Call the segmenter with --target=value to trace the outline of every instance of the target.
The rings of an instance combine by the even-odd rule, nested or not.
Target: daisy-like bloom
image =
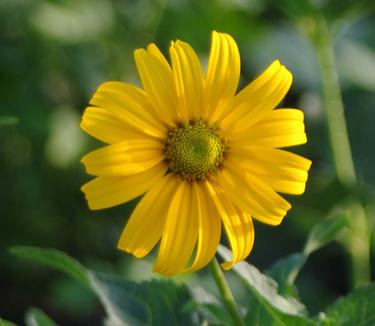
[[[254,241],[253,218],[270,225],[279,225],[291,206],[279,193],[300,194],[304,192],[311,161],[280,148],[306,143],[302,110],[287,108],[275,109],[292,85],[292,75],[277,59],[261,75],[236,94],[240,76],[240,56],[236,43],[228,34],[213,32],[207,71],[203,73],[198,56],[189,44],[181,41],[171,42],[169,63],[154,43],[135,51],[135,60],[143,88],[120,82],[106,82],[99,86],[83,116],[81,126],[83,130],[108,145],[84,156],[82,160],[88,173],[97,177],[81,187],[92,210],[107,208],[124,203],[145,193],[132,214],[119,240],[118,248],[139,258],[144,257],[161,241],[154,270],[167,276],[183,271],[195,271],[207,265],[214,256],[221,238],[221,228],[223,227],[233,254],[232,260],[222,263],[226,270],[249,255]]]

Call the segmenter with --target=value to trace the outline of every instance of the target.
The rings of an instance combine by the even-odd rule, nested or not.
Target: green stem
[[[225,278],[222,270],[216,258],[211,261],[209,270],[218,288],[224,303],[236,326],[245,326],[244,320],[242,318],[239,310],[232,293],[230,288]]]
[[[325,111],[329,134],[331,148],[332,150],[334,165],[338,179],[343,184],[350,186],[354,185],[357,181],[349,140],[344,111],[344,107],[337,74],[333,44],[330,31],[324,18],[317,19],[317,26],[315,36],[315,44],[320,65],[321,77],[324,96]]]
[[[349,223],[350,234],[344,242],[349,252],[352,266],[352,284],[354,288],[367,283],[371,280],[370,258],[371,252],[370,248],[371,244],[371,229],[368,222],[364,208],[359,203],[353,203],[349,208],[349,212],[350,216]]]
[[[344,112],[344,107],[336,69],[333,43],[330,29],[325,19],[321,17],[316,19],[316,26],[313,38],[319,60],[322,83],[326,119],[328,127],[331,150],[332,150],[334,166],[338,180],[344,185],[352,187],[357,185],[357,179],[352,156]],[[368,222],[364,213],[362,206],[357,205],[357,209],[349,208],[349,231],[345,240],[345,245],[351,257],[352,271],[352,283],[354,288],[370,281],[370,234],[368,228]]]

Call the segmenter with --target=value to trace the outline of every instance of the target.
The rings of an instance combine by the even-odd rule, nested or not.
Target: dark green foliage
[[[110,274],[92,272],[84,268],[78,261],[55,249],[28,247],[14,247],[11,251],[14,255],[52,267],[74,278],[91,289],[96,295],[101,302],[105,309],[107,314],[107,322],[111,325],[185,325],[196,323],[200,320],[199,315],[193,310],[186,308],[192,298],[189,288],[182,284],[178,284],[169,280],[155,280],[140,282],[142,283],[132,281]],[[34,319],[43,319],[42,313],[38,311],[31,314]]]
[[[368,286],[364,286],[355,290],[345,297],[338,300],[326,310],[324,319],[321,324],[324,326],[332,326],[336,325],[345,326],[357,325],[366,326],[370,326],[375,324],[375,284],[369,284]]]

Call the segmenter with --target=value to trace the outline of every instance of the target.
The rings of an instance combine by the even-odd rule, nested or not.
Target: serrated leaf
[[[294,298],[281,296],[278,292],[278,285],[275,280],[262,273],[254,266],[246,262],[239,262],[232,268],[245,282],[247,286],[253,294],[266,309],[269,305],[282,312],[291,315],[303,316],[305,314],[306,310],[303,304]],[[224,246],[220,245],[218,251],[221,256],[226,260],[231,260],[231,252]]]
[[[348,225],[348,220],[347,216],[345,212],[344,212],[324,220],[313,227],[308,236],[308,238],[304,248],[304,254],[309,255],[313,252],[324,246],[335,239],[341,230]]]
[[[51,318],[47,316],[44,312],[37,308],[30,308],[27,312],[26,314],[25,321],[26,326],[58,326]]]
[[[301,253],[296,253],[276,261],[266,273],[268,275],[274,279],[278,284],[278,290],[279,294],[292,296],[296,297],[297,295],[296,290],[294,284],[296,278],[300,270],[306,261],[307,258],[308,257]]]
[[[19,119],[15,117],[11,116],[0,116],[0,127],[7,126],[11,126],[17,124],[19,121]]]
[[[321,325],[326,326],[332,326],[336,325],[345,326],[359,325],[364,326],[368,326],[375,325],[375,284],[372,283],[368,285],[358,288],[345,297],[338,300],[327,309],[324,320],[322,320]]]
[[[26,246],[17,246],[10,249],[11,253],[19,257],[29,259],[41,263],[59,270],[72,277],[79,281],[85,285],[90,287],[87,271],[78,261],[64,253],[55,249],[49,248],[42,248]]]

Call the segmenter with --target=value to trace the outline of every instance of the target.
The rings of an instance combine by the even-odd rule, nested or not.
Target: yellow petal
[[[118,89],[119,83],[114,88],[114,81],[110,84],[105,84],[99,87],[90,102],[90,104],[97,106],[106,110],[125,123],[125,124],[137,129],[148,135],[162,139],[164,138],[168,127],[156,118],[155,114],[150,111],[149,105],[144,104],[148,102],[141,90],[131,85],[121,83],[121,93]]]
[[[137,205],[130,218],[121,236],[118,244],[118,248],[131,254],[138,258],[142,258],[149,253],[159,240],[162,234],[168,210],[171,200],[175,193],[177,188],[177,183],[174,175],[168,174],[150,190],[146,194]]]
[[[271,188],[250,174],[243,171],[240,171],[236,163],[230,162],[228,164],[228,158],[226,158],[224,166],[220,171],[217,176],[219,183],[223,188],[228,197],[234,202],[237,207],[262,222],[267,224],[274,225],[280,224],[283,218],[291,207],[289,203]]]
[[[81,161],[85,166],[87,173],[98,176],[122,176],[134,174],[146,171],[159,163],[164,159],[163,150],[163,146],[161,143],[151,139],[125,141],[106,146],[92,152],[83,157]]]
[[[170,48],[170,52],[175,88],[178,102],[182,118],[187,121],[200,118],[202,114],[203,104],[203,75],[201,66],[198,58],[196,54],[189,44],[179,41],[175,42]]]
[[[192,265],[188,270],[188,272],[193,272],[202,268],[208,264],[213,258],[217,250],[218,245],[220,241],[221,231],[221,220],[219,215],[212,204],[212,200],[211,196],[208,192],[207,186],[207,182],[203,182],[199,183],[193,183],[193,197],[191,211],[191,216],[197,216],[199,225],[198,240],[195,259]]]
[[[149,45],[149,51],[142,49],[135,50],[134,54],[135,60],[140,78],[146,93],[156,112],[158,112],[161,118],[170,126],[175,126],[180,117],[176,108],[176,98],[174,90],[172,71],[169,65],[155,45]]]
[[[214,31],[212,34],[212,41],[206,76],[205,78],[206,84],[206,91],[205,89],[206,100],[204,116],[210,122],[214,122],[233,98],[237,89],[240,76],[240,55],[236,43],[230,35]]]
[[[192,196],[192,185],[184,181],[179,181],[179,185],[171,201],[166,220],[159,251],[153,271],[166,275],[172,275],[184,270],[192,254],[197,240],[198,232],[198,217],[191,214]]]
[[[128,176],[117,177],[107,176],[101,176],[94,179],[85,184],[81,189],[84,193],[90,209],[94,210],[112,207],[129,201],[139,196],[161,181],[167,169],[167,165],[163,162],[144,172]]]
[[[218,213],[221,217],[226,232],[227,238],[233,253],[232,261],[228,261],[222,264],[224,269],[229,269],[238,262],[245,259],[249,254],[253,246],[254,240],[254,230],[251,216],[238,209],[223,191],[221,187],[215,183],[211,181],[208,187],[214,204]]]
[[[156,59],[158,60],[161,65],[162,66],[163,66],[165,71],[170,71],[170,66],[168,62],[162,53],[157,46],[153,43],[152,43],[147,46],[147,52]]]
[[[227,129],[231,132],[235,132],[248,129],[258,121],[264,117],[279,104],[282,99],[284,98],[290,87],[292,82],[292,75],[284,66],[280,65],[279,61],[275,61],[256,80],[251,83],[238,94],[236,96],[233,101],[228,107],[225,112],[218,121],[222,129]]]
[[[147,136],[135,128],[124,123],[113,115],[108,111],[101,108],[93,107],[87,107],[83,115],[82,120],[80,125],[83,130],[92,136],[104,142],[109,144],[118,142],[129,139],[137,139],[147,137]]]
[[[299,109],[289,108],[282,108],[274,110],[264,117],[259,123],[269,122],[292,121],[296,121],[303,122],[304,120],[304,115],[303,111]]]
[[[282,150],[277,149],[246,146],[235,146],[233,145],[230,151],[234,155],[233,159],[241,169],[251,173],[263,182],[276,191],[285,193],[298,195],[303,193],[305,189],[305,185],[308,177],[308,171],[311,165],[311,161],[298,155]]]
[[[233,142],[233,146],[239,147],[251,144],[252,146],[263,147],[280,148],[298,145],[308,142],[306,137],[302,111],[290,109],[278,109],[271,112],[263,119],[246,131],[232,134],[229,139]]]
[[[98,87],[97,91],[99,92],[104,91],[108,91],[115,92],[119,94],[136,102],[144,108],[144,110],[153,113],[152,108],[148,100],[145,91],[131,84],[115,81],[108,81],[103,83]],[[154,117],[158,119],[160,117],[156,116]]]

